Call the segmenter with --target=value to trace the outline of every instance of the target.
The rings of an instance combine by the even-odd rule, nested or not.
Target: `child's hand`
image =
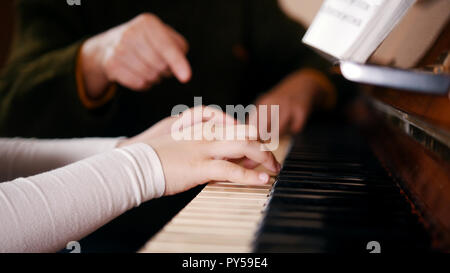
[[[156,151],[162,163],[166,181],[166,186],[165,195],[172,195],[185,191],[198,185],[213,181],[227,181],[252,185],[260,185],[268,183],[270,178],[269,174],[244,167],[230,161],[231,160],[246,158],[252,161],[263,165],[266,169],[272,173],[278,173],[281,167],[272,153],[261,149],[262,143],[255,140],[213,140],[209,141],[205,140],[184,140],[176,141],[169,135],[158,139],[153,140],[149,143]]]

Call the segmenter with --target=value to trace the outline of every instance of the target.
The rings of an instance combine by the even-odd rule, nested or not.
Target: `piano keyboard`
[[[267,201],[272,190],[274,179],[271,184],[260,186],[251,186],[225,182],[218,182],[210,183],[158,233],[139,251],[145,253],[184,252],[193,253],[197,252],[224,253],[244,253],[253,251],[254,237],[263,218],[263,213],[267,205]],[[289,150],[290,138],[281,139],[278,150],[274,153],[278,161],[282,162]]]
[[[298,136],[278,178],[255,244],[255,252],[353,252],[368,253],[367,244],[374,241],[380,244],[382,252],[428,250],[430,243],[428,236],[399,187],[380,165],[363,139],[356,130],[343,123],[328,122],[311,125],[305,132]]]
[[[142,248],[140,252],[229,252],[233,253],[254,252],[367,252],[366,246],[371,240],[379,243],[383,251],[411,251],[415,249],[429,249],[430,239],[399,188],[381,167],[372,154],[368,146],[355,130],[343,123],[314,121],[296,138],[292,149],[284,162],[282,171],[273,185],[255,187],[221,182],[210,183],[176,216]],[[278,157],[284,158],[286,148],[278,152]]]

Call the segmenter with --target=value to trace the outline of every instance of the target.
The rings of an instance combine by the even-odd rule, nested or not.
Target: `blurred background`
[[[404,68],[413,68],[437,38],[449,19],[449,13],[450,1],[446,0],[428,0],[426,1],[417,1],[399,25],[394,30],[385,41],[377,50],[371,60],[376,63],[387,65],[392,65]],[[309,26],[324,0],[278,0],[281,7],[289,16],[299,22],[306,27]],[[0,70],[4,65],[10,48],[14,24],[14,0],[2,0],[2,7],[0,10]]]
[[[0,10],[0,69],[3,67],[6,61],[11,44],[12,35],[14,24],[14,7],[13,9],[14,0],[2,0],[2,6]],[[315,14],[323,1],[321,0],[279,0],[280,4],[283,8],[287,14],[299,21],[303,24],[307,26],[312,20]]]
[[[6,60],[9,50],[11,43],[13,28],[13,0],[2,0],[2,6],[0,9],[0,69],[2,68]]]

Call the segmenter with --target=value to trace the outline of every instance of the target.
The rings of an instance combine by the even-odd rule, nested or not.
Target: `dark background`
[[[201,190],[201,186],[192,190],[176,196],[162,198],[148,202],[139,207],[129,211],[80,241],[83,253],[96,252],[135,252],[156,232],[161,228],[190,200]],[[13,36],[14,22],[14,0],[2,0],[0,4],[0,70],[5,66],[11,46]],[[148,215],[148,217],[142,217],[142,215]]]
[[[13,28],[14,22],[13,23],[14,18],[13,7],[13,0],[1,0],[0,17],[0,69],[4,67],[11,44]]]

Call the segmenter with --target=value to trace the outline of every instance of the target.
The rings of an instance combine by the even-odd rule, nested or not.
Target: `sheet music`
[[[394,65],[395,67],[407,69],[415,67],[429,49],[434,43],[450,19],[450,0],[435,0],[433,1],[418,1],[408,12],[402,20],[378,49],[371,58],[372,63],[387,65]]]
[[[387,0],[329,0],[325,1],[303,40],[305,43],[336,57],[340,59],[349,59],[349,49],[363,36],[366,28],[371,20],[375,16],[382,5]]]

